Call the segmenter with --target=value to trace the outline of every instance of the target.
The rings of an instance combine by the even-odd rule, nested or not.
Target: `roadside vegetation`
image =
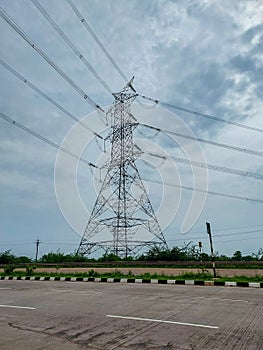
[[[70,254],[66,254],[59,251],[55,252],[51,252],[43,255],[36,263],[31,258],[24,256],[16,256],[10,250],[0,253],[0,268],[5,269],[1,274],[10,275],[17,272],[17,268],[23,268],[27,275],[34,275],[35,265],[39,268],[48,266],[58,268],[63,266],[72,267],[80,266],[89,268],[102,267],[111,267],[115,268],[126,267],[171,267],[198,268],[201,272],[196,278],[202,277],[200,274],[208,273],[206,269],[211,268],[211,258],[208,254],[200,252],[197,246],[188,244],[181,247],[175,247],[162,251],[156,249],[152,249],[145,253],[136,257],[131,257],[121,258],[113,254],[106,254],[96,259],[91,259],[74,253]],[[263,250],[261,247],[258,252],[243,256],[241,251],[237,251],[231,256],[222,255],[216,254],[215,260],[218,268],[245,268],[263,269]],[[203,276],[202,278],[208,278],[210,276]],[[175,277],[180,278],[180,276]]]
[[[65,263],[84,263],[86,262],[91,263],[126,262],[130,263],[135,262],[146,262],[211,262],[211,256],[204,252],[200,253],[198,247],[195,245],[191,245],[187,244],[182,247],[173,247],[173,248],[161,251],[157,249],[152,249],[145,253],[135,257],[130,256],[123,258],[121,258],[113,254],[105,254],[97,259],[84,257],[75,253],[70,254],[66,254],[59,251],[45,254],[38,260],[38,263],[48,264]],[[241,251],[235,251],[232,256],[220,255],[216,252],[215,260],[219,262],[224,261],[229,262],[229,263],[238,261],[243,262],[263,262],[263,248],[259,248],[258,252],[243,256]],[[26,256],[16,256],[9,250],[4,252],[0,253],[0,265],[7,264],[27,264],[34,263],[34,260]]]
[[[4,269],[4,272],[0,274],[1,277],[9,276],[13,276],[20,277],[24,276],[47,277],[56,277],[58,278],[63,277],[68,278],[72,277],[93,278],[111,278],[118,279],[125,278],[129,279],[158,280],[187,280],[206,281],[210,281],[214,280],[218,281],[249,282],[256,282],[263,283],[263,276],[256,276],[250,277],[246,276],[224,277],[218,276],[215,280],[213,277],[213,275],[208,272],[200,270],[198,273],[188,272],[184,273],[174,276],[154,273],[154,274],[147,273],[141,274],[134,274],[130,271],[126,274],[120,271],[116,270],[111,272],[107,272],[101,273],[97,272],[92,269],[86,272],[64,273],[54,272],[52,273],[35,271],[35,267],[28,266],[22,271],[17,271],[8,269]]]

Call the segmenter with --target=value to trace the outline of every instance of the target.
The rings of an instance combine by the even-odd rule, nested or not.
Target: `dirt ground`
[[[47,272],[52,273],[50,272],[66,273],[87,272],[91,269],[99,273],[119,271],[126,274],[130,272],[135,275],[138,275],[146,273],[155,274],[155,273],[173,276],[177,276],[183,274],[187,272],[191,272],[195,273],[202,272],[202,270],[194,268],[147,268],[149,267],[141,268],[134,267],[126,268],[100,268],[96,267],[92,268],[93,267],[83,268],[68,268],[64,267],[59,269],[53,268],[39,268],[35,269],[35,272]],[[221,268],[215,270],[218,276],[224,277],[243,276],[241,275],[250,276],[254,276],[258,275],[263,276],[263,269],[219,269]],[[212,269],[208,269],[207,272],[213,273]]]

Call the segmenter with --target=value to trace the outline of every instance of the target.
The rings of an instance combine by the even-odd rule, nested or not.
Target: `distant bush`
[[[102,257],[98,259],[98,262],[116,261],[121,261],[122,259],[116,255],[111,253],[110,254],[106,254]]]
[[[4,273],[7,275],[9,275],[13,273],[15,267],[11,265],[6,265],[4,268]]]
[[[29,258],[25,256],[18,256],[20,257],[16,257],[15,262],[18,264],[23,264],[32,263],[32,259]]]
[[[185,279],[195,280],[202,279],[200,280],[209,279],[213,279],[213,275],[209,273],[203,272],[194,273],[192,272],[186,272],[188,273],[184,273],[180,275],[180,278]]]
[[[51,252],[42,256],[41,260],[40,258],[39,261],[41,263],[54,263],[73,262],[84,262],[89,261],[89,259],[77,254],[66,254],[62,253],[59,251],[55,252]]]
[[[34,273],[34,271],[36,267],[34,266],[26,266],[26,276],[32,276]]]
[[[99,274],[95,271],[92,269],[88,271],[87,274],[88,277],[97,277]]]

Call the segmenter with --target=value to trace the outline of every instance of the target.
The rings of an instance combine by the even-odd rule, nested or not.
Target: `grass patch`
[[[213,279],[213,275],[209,273],[205,272],[194,273],[192,272],[187,272],[180,275],[181,276],[176,276],[176,279],[191,280],[211,280]]]

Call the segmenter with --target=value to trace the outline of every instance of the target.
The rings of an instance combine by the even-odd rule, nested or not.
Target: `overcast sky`
[[[159,100],[258,128],[263,128],[263,3],[259,0],[202,0],[198,1],[138,0],[72,0],[76,6],[128,78],[135,76],[134,87],[142,94]],[[74,252],[77,248],[100,186],[100,178],[105,172],[92,171],[83,163],[78,164],[68,155],[62,156],[60,166],[55,168],[58,150],[0,119],[0,251],[11,249],[14,254],[34,257],[36,239],[40,239],[40,255],[50,251]],[[186,190],[147,182],[146,187],[169,246],[203,242],[205,252],[210,253],[205,224],[208,220],[212,227],[215,249],[220,254],[232,255],[237,249],[248,255],[263,247],[263,202],[244,200]],[[90,161],[102,166],[109,157],[110,145],[106,145],[107,153],[102,152],[103,145],[95,140],[90,132],[70,119],[0,64],[1,85],[0,112],[58,144],[62,144]],[[97,112],[26,42],[0,17],[0,59],[49,96],[93,130],[105,136],[110,132],[104,115]],[[112,97],[55,31],[30,0],[0,0],[0,6],[15,22],[89,97],[106,110],[113,101]],[[167,110],[153,104],[144,105],[140,99],[133,109],[134,116],[141,122],[213,141],[258,151],[263,149],[262,132],[250,130],[177,111]],[[262,180],[215,171],[202,169],[144,156],[138,163],[142,177],[246,198],[262,200]],[[262,157],[199,143],[138,128],[135,134],[135,142],[144,150],[151,150],[173,156],[259,174],[263,172]],[[43,7],[110,87],[112,91],[120,91],[126,83],[92,38],[66,1],[38,0]],[[74,194],[76,186],[81,201],[75,203]],[[58,202],[55,190],[60,191]],[[55,185],[53,177],[57,169]]]

